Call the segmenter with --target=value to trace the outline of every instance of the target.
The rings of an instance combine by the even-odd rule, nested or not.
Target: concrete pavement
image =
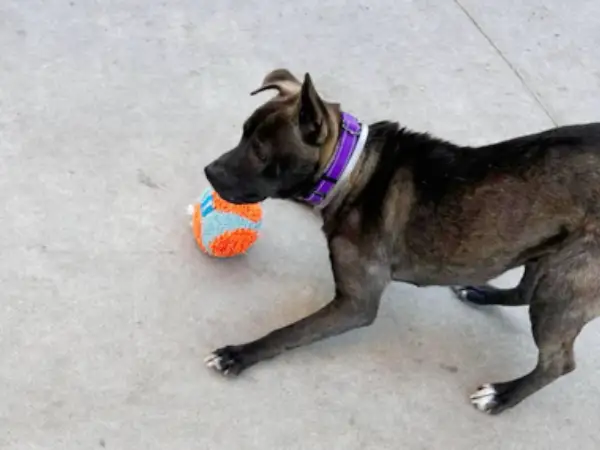
[[[467,396],[479,383],[512,379],[533,367],[536,355],[525,308],[476,310],[454,300],[444,288],[417,289],[397,283],[387,290],[379,317],[372,327],[322,342],[255,367],[236,380],[223,380],[203,367],[202,358],[215,347],[247,341],[308,313],[327,301],[333,289],[325,245],[316,219],[292,204],[266,202],[264,234],[248,257],[230,261],[209,260],[195,249],[184,208],[206,187],[202,166],[237,142],[243,118],[262,100],[248,96],[269,69],[285,65],[300,75],[309,70],[321,92],[364,120],[397,119],[407,126],[466,144],[481,144],[562,124],[600,120],[600,4],[596,1],[399,0],[306,2],[153,0],[3,0],[0,4],[0,432],[0,449],[311,449],[599,449],[600,359],[600,322],[587,326],[577,343],[579,369],[500,417],[487,417],[470,407]],[[519,273],[504,276],[500,283],[514,284]]]

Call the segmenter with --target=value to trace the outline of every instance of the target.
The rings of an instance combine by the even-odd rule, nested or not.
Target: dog
[[[335,284],[335,296],[326,306],[301,320],[271,332],[253,342],[216,349],[206,360],[207,365],[225,375],[236,375],[252,365],[296,347],[371,324],[376,318],[382,292],[392,280],[423,286],[449,286],[461,300],[482,305],[528,306],[533,335],[538,351],[537,365],[530,373],[511,381],[482,384],[469,399],[478,410],[495,415],[513,406],[575,368],[573,345],[582,328],[600,313],[600,123],[565,126],[480,147],[459,146],[426,134],[410,131],[395,122],[382,121],[367,125],[342,110],[339,103],[328,102],[319,95],[309,74],[300,81],[284,68],[267,73],[261,86],[251,94],[273,89],[277,94],[256,109],[245,122],[238,145],[204,167],[207,179],[220,196],[232,203],[254,203],[268,198],[289,199],[307,204],[321,212]],[[496,289],[488,281],[515,267],[525,267],[517,288]]]

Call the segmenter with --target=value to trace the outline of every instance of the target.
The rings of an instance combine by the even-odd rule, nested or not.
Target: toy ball
[[[188,206],[188,212],[192,217],[191,225],[196,242],[200,249],[205,253],[211,256],[225,258],[245,253],[257,240],[262,221],[262,209],[260,204],[251,204],[239,205],[226,202],[213,190],[207,188],[196,203]]]

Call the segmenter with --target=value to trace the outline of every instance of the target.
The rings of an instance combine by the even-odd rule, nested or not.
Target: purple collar
[[[341,116],[341,130],[335,150],[331,159],[322,174],[309,193],[301,198],[306,202],[318,208],[322,208],[326,206],[332,198],[335,190],[342,180],[348,177],[357,162],[358,158],[364,147],[368,131],[367,125],[361,124],[355,117],[342,111]]]

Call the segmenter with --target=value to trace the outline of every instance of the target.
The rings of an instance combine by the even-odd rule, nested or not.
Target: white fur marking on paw
[[[220,371],[222,371],[221,357],[213,353],[204,359],[205,364],[210,368]]]
[[[455,291],[455,292],[459,299],[463,301],[467,301],[468,299],[468,290],[463,288],[457,288]]]
[[[489,412],[495,406],[497,402],[496,398],[497,392],[495,388],[490,384],[483,384],[475,393],[470,396],[471,403],[479,410],[485,412]]]

